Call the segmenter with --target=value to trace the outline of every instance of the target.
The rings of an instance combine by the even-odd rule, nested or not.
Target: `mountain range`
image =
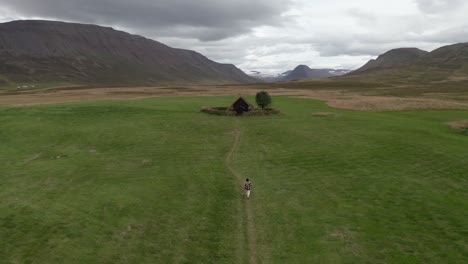
[[[302,79],[317,79],[334,77],[339,76],[346,74],[350,72],[350,70],[340,69],[312,69],[305,65],[298,65],[295,69],[287,71],[277,75],[269,75],[263,74],[259,71],[255,71],[251,72],[251,76],[263,80],[267,82],[281,82],[297,80]]]
[[[43,82],[60,82],[78,84],[139,85],[154,84],[201,83],[205,84],[218,83],[238,83],[259,81],[247,75],[233,65],[217,63],[194,51],[172,48],[159,42],[102,26],[51,21],[29,20],[22,20],[0,24],[0,83]]]
[[[460,43],[441,47],[431,52],[429,52],[414,48],[401,48],[391,50],[381,55],[376,59],[370,61],[360,68],[344,76],[344,78],[350,77],[369,78],[399,82],[404,81],[414,81],[421,82],[459,80],[468,80],[468,43]]]
[[[397,48],[389,51],[381,55],[376,59],[371,60],[361,67],[353,72],[354,73],[364,72],[372,70],[385,69],[406,66],[410,65],[416,62],[420,59],[426,57],[429,53],[429,52],[415,48]]]
[[[156,41],[110,28],[94,25],[36,20],[22,20],[0,24],[0,86],[24,83],[42,83],[49,82],[94,85],[155,85],[241,83],[257,82],[261,79],[268,82],[281,82],[302,79],[338,77],[336,78],[364,78],[370,80],[397,82],[424,82],[454,80],[468,80],[468,43],[461,43],[442,47],[430,52],[414,48],[400,48],[391,50],[370,61],[355,71],[328,69],[312,69],[305,65],[299,65],[295,69],[276,75],[266,75],[259,72],[252,72],[250,77],[233,65],[217,63],[194,51],[173,48]]]

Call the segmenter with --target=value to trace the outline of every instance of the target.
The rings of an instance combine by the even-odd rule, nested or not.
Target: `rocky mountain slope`
[[[397,48],[399,49],[394,49],[387,52],[379,56],[376,60],[371,60],[363,66],[352,73],[364,72],[368,71],[375,70],[392,68],[411,65],[411,64],[415,63],[420,59],[428,55],[430,53],[416,48]]]
[[[423,82],[457,80],[468,80],[468,43],[460,43],[439,48],[431,52],[428,52],[413,48],[398,49],[392,50],[381,55],[375,60],[370,61],[362,67],[343,77],[345,78],[351,77],[368,78],[372,78],[378,80],[384,80],[400,82],[405,81],[412,81]]]
[[[58,82],[119,85],[139,84],[212,83],[240,83],[257,81],[232,65],[217,63],[194,51],[172,48],[156,41],[101,26],[48,21],[24,20],[0,24],[0,81],[4,83],[39,82]]]

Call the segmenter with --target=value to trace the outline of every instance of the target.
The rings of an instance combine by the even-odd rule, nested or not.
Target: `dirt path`
[[[247,233],[249,252],[249,263],[252,264],[257,263],[256,248],[256,235],[254,219],[253,215],[252,206],[250,205],[251,201],[246,199],[245,194],[243,197],[245,201],[245,207],[247,219]],[[235,170],[232,165],[232,157],[234,152],[235,152],[239,145],[241,137],[241,132],[239,128],[239,120],[236,119],[234,134],[234,142],[231,149],[228,154],[226,158],[226,166],[230,172],[235,178],[239,185],[239,189],[242,188],[244,181],[244,177]]]

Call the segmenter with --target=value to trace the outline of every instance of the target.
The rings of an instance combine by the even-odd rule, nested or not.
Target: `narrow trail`
[[[253,264],[257,263],[256,248],[256,235],[255,226],[252,208],[250,204],[250,201],[246,199],[245,195],[244,195],[246,215],[247,215],[247,233],[249,252],[249,263]],[[240,121],[236,120],[236,127],[234,131],[234,142],[226,158],[226,166],[230,173],[234,176],[236,180],[239,184],[239,189],[242,188],[244,180],[245,180],[240,173],[235,170],[232,165],[232,158],[233,154],[240,144],[241,132],[239,128],[239,122]]]

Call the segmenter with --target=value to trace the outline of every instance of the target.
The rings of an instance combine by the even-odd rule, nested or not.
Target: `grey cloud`
[[[465,0],[415,0],[415,2],[420,10],[426,13],[433,14],[450,12],[466,4]]]
[[[205,41],[217,40],[249,32],[253,26],[268,25],[279,25],[282,21],[281,14],[288,10],[291,1],[287,0],[279,2],[264,0],[257,0],[253,1],[247,0],[228,1],[210,0],[173,0],[169,1],[163,0],[65,0],[0,0],[0,4],[22,16],[50,18],[70,21],[101,24],[106,25],[113,25],[133,29],[138,32],[153,32],[161,36],[173,36],[195,38]]]
[[[457,27],[447,28],[430,32],[425,34],[411,36],[408,40],[419,41],[429,42],[433,43],[450,44],[455,43],[468,42],[468,24]]]
[[[244,38],[241,39],[237,38],[232,38],[218,41],[208,42],[203,42],[196,39],[182,39],[174,37],[166,37],[158,39],[162,42],[172,47],[178,48],[189,49],[194,50],[204,55],[210,59],[222,63],[228,63],[237,65],[244,62],[248,52],[247,48],[253,44],[248,41],[244,41]]]
[[[344,55],[355,56],[376,56],[389,49],[397,47],[394,43],[383,43],[379,44],[366,42],[360,40],[355,37],[351,37],[347,38],[344,38],[340,41],[330,41],[326,43],[315,43],[311,44],[320,54],[320,56],[324,57],[328,57]]]
[[[407,15],[384,15],[367,12],[357,9],[348,9],[347,14],[354,19],[361,28],[361,32],[357,33],[356,31],[335,33],[326,33],[319,39],[307,39],[322,56],[333,56],[346,55],[355,56],[368,55],[375,56],[394,48],[407,47],[416,47],[429,50],[443,45],[468,41],[468,24],[453,27],[454,21],[447,22],[447,15],[443,16]],[[419,7],[424,9],[428,12],[463,12],[466,8],[466,4],[456,0],[417,0]]]
[[[226,29],[219,27],[198,27],[186,25],[176,25],[168,27],[146,28],[141,27],[137,29],[130,28],[126,31],[133,32],[138,31],[135,33],[141,34],[145,36],[153,36],[154,39],[159,39],[163,37],[176,37],[180,39],[197,39],[204,42],[208,42],[217,41],[229,38],[249,32],[251,30],[247,27],[233,27]]]
[[[341,40],[328,41],[327,43],[319,42],[310,44],[320,53],[320,57],[328,57],[344,55],[353,56],[376,56],[392,49],[406,47],[413,47],[430,50],[431,49],[446,44],[453,43],[456,41],[448,41],[446,38],[445,41],[441,41],[443,37],[415,35],[413,36],[405,36],[391,40],[387,39],[384,35],[383,37],[370,35],[355,35],[341,38]]]

